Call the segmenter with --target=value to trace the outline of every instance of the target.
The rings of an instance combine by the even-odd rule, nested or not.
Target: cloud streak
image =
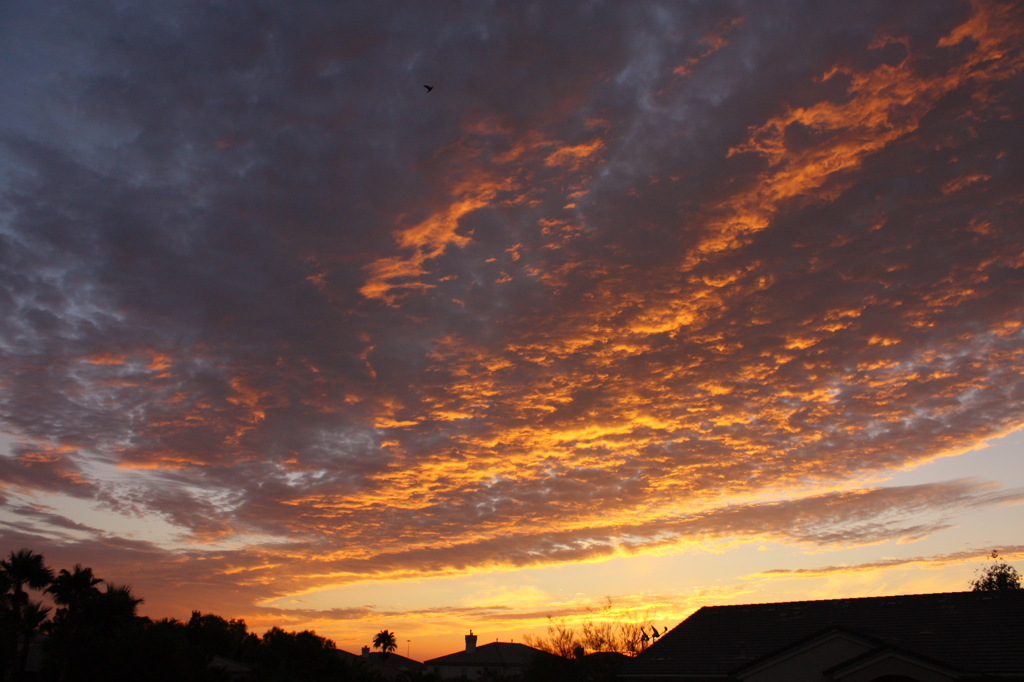
[[[968,550],[959,552],[939,555],[882,560],[851,565],[829,566],[805,569],[774,569],[758,573],[757,577],[802,577],[815,578],[838,574],[843,575],[853,573],[883,570],[894,568],[910,568],[920,566],[932,566],[981,560],[990,557],[990,550]],[[1024,547],[1016,545],[999,549],[1001,556],[1011,560],[1024,556]]]

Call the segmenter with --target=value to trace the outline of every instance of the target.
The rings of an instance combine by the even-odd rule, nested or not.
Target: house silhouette
[[[694,613],[621,669],[618,676],[623,682],[725,681],[764,682],[795,682],[831,680],[846,682],[938,682],[995,680],[1024,682],[1024,590],[993,592],[969,592],[705,607]]]
[[[524,644],[508,642],[494,642],[477,646],[477,636],[471,632],[465,636],[465,650],[425,661],[424,665],[427,671],[435,673],[444,679],[465,679],[472,680],[496,676],[521,673],[527,670],[536,656],[545,656],[550,655]]]
[[[338,650],[339,655],[347,662],[368,671],[384,680],[393,680],[414,675],[423,671],[424,667],[422,663],[393,652],[386,655],[382,652],[372,652],[368,646],[363,646],[360,655],[353,654],[342,650]]]

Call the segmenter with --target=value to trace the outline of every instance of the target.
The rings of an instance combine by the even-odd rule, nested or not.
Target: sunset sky
[[[673,625],[700,605],[962,590],[993,548],[1024,570],[1024,12],[1019,2],[439,1],[377,2],[13,0],[0,6],[0,553],[29,546],[57,569],[81,562],[109,581],[131,583],[148,616],[187,618],[192,609],[245,619],[252,630],[313,628],[352,652],[386,627],[417,660],[457,651],[470,627],[486,642],[542,631],[547,616],[576,618],[607,604]]]

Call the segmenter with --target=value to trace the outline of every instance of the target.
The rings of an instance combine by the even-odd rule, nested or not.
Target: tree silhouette
[[[70,611],[80,611],[85,602],[99,593],[96,585],[103,583],[101,579],[95,577],[91,568],[83,568],[81,564],[75,564],[71,572],[63,568],[45,591],[51,594],[55,603],[60,607],[64,607]]]
[[[1011,565],[1005,562],[1001,561],[997,551],[993,550],[990,556],[993,563],[984,569],[977,569],[975,578],[970,583],[973,591],[991,591],[1014,590],[1022,589],[1020,573]]]
[[[39,602],[29,600],[23,607],[21,613],[21,631],[20,635],[22,646],[16,669],[18,679],[22,679],[26,671],[30,647],[35,635],[39,630],[41,625],[45,622],[51,607],[45,607]]]
[[[95,584],[84,587],[89,582],[87,569],[82,569],[76,582],[82,590],[72,590],[71,605],[60,608],[50,627],[50,636],[45,648],[44,665],[51,674],[51,678],[64,682],[97,682],[118,679],[163,679],[152,674],[153,670],[144,675],[138,671],[149,666],[152,653],[144,658],[143,653],[147,648],[149,619],[137,616],[137,606],[144,601],[133,594],[129,586],[121,586],[107,582],[103,590],[96,589]],[[65,601],[69,594],[61,591],[61,600]]]
[[[260,642],[260,653],[256,662],[268,675],[256,679],[279,680],[283,682],[325,682],[343,679],[346,667],[341,657],[337,655],[334,642],[322,637],[311,631],[295,632],[287,632],[275,627],[264,634]]]
[[[374,648],[381,649],[383,659],[385,659],[393,652],[397,649],[395,634],[385,629],[379,632],[374,636],[373,643]]]
[[[90,626],[89,618],[92,605],[100,598],[101,592],[96,586],[104,581],[94,576],[92,568],[84,568],[77,563],[70,572],[66,568],[61,570],[46,591],[52,596],[54,602],[58,607],[49,628],[50,639],[47,646],[50,651],[59,653],[53,660],[57,680],[68,679],[69,669],[73,662],[81,660],[81,655],[75,650],[81,643]]]
[[[137,607],[144,602],[144,599],[134,596],[130,585],[117,585],[108,582],[105,590],[97,601],[99,613],[111,622],[130,622],[137,617]]]
[[[0,570],[0,680],[6,680],[8,671],[16,656],[17,630],[13,615],[13,598],[11,592],[12,583],[4,573]]]
[[[656,632],[649,610],[641,613],[634,610],[624,611],[617,610],[610,599],[591,615],[585,618],[576,626],[570,625],[565,618],[548,618],[547,636],[539,636],[528,633],[524,638],[526,645],[567,659],[574,658],[577,648],[581,648],[586,652],[617,652],[632,656],[638,655],[652,638],[646,632],[647,626]]]
[[[185,627],[189,643],[205,665],[217,654],[234,660],[244,657],[246,648],[251,649],[258,644],[258,639],[255,635],[249,634],[244,620],[227,620],[214,614],[202,614],[198,611],[193,611]]]
[[[223,665],[210,665],[220,658],[249,669],[255,682],[381,682],[378,673],[340,655],[333,642],[310,631],[287,632],[275,627],[260,637],[248,632],[244,621],[195,612],[186,624],[170,617],[155,621],[136,613],[143,600],[133,594],[131,587],[100,580],[91,569],[77,564],[71,570],[61,570],[55,578],[40,556],[25,548],[0,561],[0,682],[23,682],[28,650],[40,630],[50,635],[41,645],[41,667],[34,678],[40,682],[104,682],[136,679],[151,682],[221,682],[231,678]],[[58,609],[51,620],[46,620],[51,609],[30,598],[29,589],[45,589]],[[388,637],[377,642],[387,654],[396,649],[394,634],[384,630]]]
[[[22,549],[16,552],[12,551],[6,559],[0,560],[0,585],[3,589],[0,617],[4,622],[0,627],[0,631],[6,644],[0,654],[0,667],[5,668],[13,664],[13,680],[23,680],[30,644],[36,632],[44,621],[50,609],[30,601],[25,588],[41,590],[49,586],[54,578],[53,573],[43,562],[43,556],[34,553],[28,549]]]
[[[4,577],[4,583],[11,592],[15,604],[27,602],[28,598],[24,589],[26,585],[31,589],[42,590],[49,586],[54,578],[53,572],[43,562],[43,556],[35,553],[28,549],[22,549],[16,552],[12,551],[7,559],[0,560],[0,572]]]

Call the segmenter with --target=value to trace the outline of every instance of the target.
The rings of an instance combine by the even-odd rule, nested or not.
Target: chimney
[[[367,646],[363,646],[361,650],[361,654],[363,658],[368,658],[370,654],[370,648]]]
[[[477,636],[472,633],[471,629],[469,634],[465,636],[465,643],[466,647],[465,649],[467,653],[471,653],[475,651],[477,640]]]

